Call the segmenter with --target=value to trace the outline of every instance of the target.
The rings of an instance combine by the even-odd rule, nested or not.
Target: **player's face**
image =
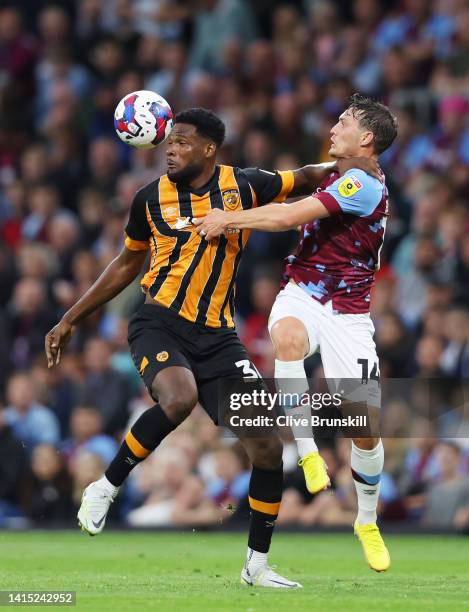
[[[189,182],[201,174],[204,168],[207,158],[207,147],[214,146],[198,134],[195,126],[189,124],[177,123],[173,128],[166,141],[166,149],[167,173],[170,180],[175,181]]]
[[[335,158],[344,158],[358,156],[362,155],[363,137],[363,131],[357,118],[353,116],[352,111],[348,109],[340,115],[339,119],[331,130],[331,146],[329,150],[329,155]]]

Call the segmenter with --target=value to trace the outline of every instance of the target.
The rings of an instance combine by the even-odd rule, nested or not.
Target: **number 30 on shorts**
[[[256,379],[261,378],[261,376],[254,364],[247,359],[243,359],[234,363],[237,368],[242,368],[243,376],[245,378],[252,379]]]

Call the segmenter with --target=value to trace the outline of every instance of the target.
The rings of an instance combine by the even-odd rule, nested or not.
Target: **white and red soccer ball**
[[[114,125],[119,138],[125,143],[140,149],[150,149],[155,147],[166,139],[170,132],[173,125],[173,112],[167,101],[155,92],[143,90],[128,94],[118,103],[114,115]]]

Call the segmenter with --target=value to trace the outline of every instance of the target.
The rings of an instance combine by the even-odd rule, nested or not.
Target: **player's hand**
[[[342,158],[337,160],[337,167],[340,175],[344,174],[349,170],[354,168],[359,169],[379,180],[382,180],[382,172],[377,160],[364,157],[353,157],[349,158]]]
[[[59,364],[62,350],[69,341],[75,328],[63,318],[59,323],[50,330],[45,337],[45,350],[48,364],[48,368]]]
[[[208,241],[218,237],[226,232],[229,220],[229,214],[220,209],[212,209],[205,217],[201,218],[193,219],[193,222],[196,227],[196,231]]]

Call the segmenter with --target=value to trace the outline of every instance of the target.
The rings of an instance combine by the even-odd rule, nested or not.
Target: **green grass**
[[[469,608],[469,539],[431,536],[390,536],[386,538],[394,562],[389,572],[380,575],[372,572],[364,562],[360,545],[351,534],[276,534],[269,561],[278,565],[278,572],[302,582],[304,589],[295,591],[256,589],[239,584],[239,573],[245,553],[245,537],[241,534],[212,534],[203,532],[157,533],[106,532],[94,539],[78,532],[0,532],[0,590],[76,590],[78,609],[98,611],[197,610],[260,612],[264,611],[309,610],[381,610],[460,610]]]

